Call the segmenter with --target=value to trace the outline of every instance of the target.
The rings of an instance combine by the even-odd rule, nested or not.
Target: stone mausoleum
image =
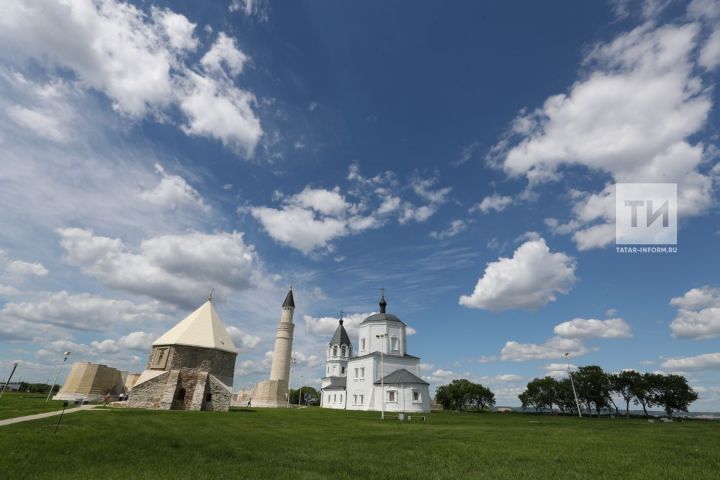
[[[153,342],[147,366],[133,386],[128,403],[128,407],[170,410],[204,410],[225,411],[229,410],[232,393],[234,369],[237,351],[209,298],[202,306]]]
[[[95,401],[108,394],[113,398],[117,398],[119,394],[126,392],[125,382],[128,374],[106,365],[87,362],[76,362],[72,367],[64,384],[60,390],[52,399],[59,400],[66,400],[71,401],[82,400]]]

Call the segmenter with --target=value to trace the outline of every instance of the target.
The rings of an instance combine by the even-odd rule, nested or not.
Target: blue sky
[[[150,342],[200,304],[214,287],[217,308],[239,347],[235,387],[246,387],[267,376],[274,332],[287,286],[296,292],[295,382],[320,384],[325,346],[343,309],[353,340],[356,324],[376,309],[380,288],[384,286],[390,310],[412,327],[409,352],[422,357],[424,375],[434,386],[465,376],[492,387],[500,404],[518,405],[517,395],[534,376],[563,374],[566,351],[573,366],[597,364],[610,371],[625,369],[684,373],[701,395],[693,410],[720,410],[720,282],[718,275],[718,69],[720,62],[720,5],[717,1],[509,2],[304,2],[224,1],[198,7],[196,2],[11,1],[0,21],[0,368],[7,371],[16,359],[22,379],[45,381],[65,349],[77,360],[101,362],[133,371],[142,370]],[[679,252],[665,255],[617,253],[614,244],[615,182],[669,182],[678,184]]]

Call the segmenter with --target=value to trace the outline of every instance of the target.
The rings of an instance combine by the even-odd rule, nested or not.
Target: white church
[[[420,358],[407,353],[406,325],[395,315],[386,313],[387,304],[383,295],[379,303],[380,313],[374,314],[364,319],[359,328],[358,351],[354,352],[353,346],[344,327],[342,318],[328,346],[326,357],[326,370],[321,389],[321,406],[325,408],[382,411],[384,401],[384,411],[413,413],[430,411],[430,403],[429,384],[419,377],[419,368]]]

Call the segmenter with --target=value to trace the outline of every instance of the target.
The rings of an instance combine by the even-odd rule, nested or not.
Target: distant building
[[[395,315],[386,313],[387,304],[383,294],[379,304],[381,312],[367,317],[360,325],[358,342],[359,346],[356,354],[341,320],[328,346],[326,356],[326,376],[322,379],[321,398],[321,407],[354,410],[372,410],[379,411],[384,407],[385,412],[429,412],[431,403],[429,384],[419,377],[419,368],[420,358],[407,354],[407,342],[406,325]]]
[[[230,408],[235,362],[237,351],[209,298],[203,305],[159,338],[153,343],[146,368],[135,382],[129,397],[128,406],[138,408],[188,410],[213,410],[226,411]]]
[[[82,400],[95,401],[108,393],[115,399],[121,393],[125,393],[123,378],[127,373],[105,365],[86,362],[76,362],[72,367],[63,386],[53,398],[56,400],[66,400],[71,401]]]

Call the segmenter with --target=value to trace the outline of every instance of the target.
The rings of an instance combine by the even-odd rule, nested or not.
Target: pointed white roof
[[[213,306],[212,301],[208,300],[199,308],[153,342],[152,346],[169,345],[182,345],[216,349],[236,353],[236,348]]]

